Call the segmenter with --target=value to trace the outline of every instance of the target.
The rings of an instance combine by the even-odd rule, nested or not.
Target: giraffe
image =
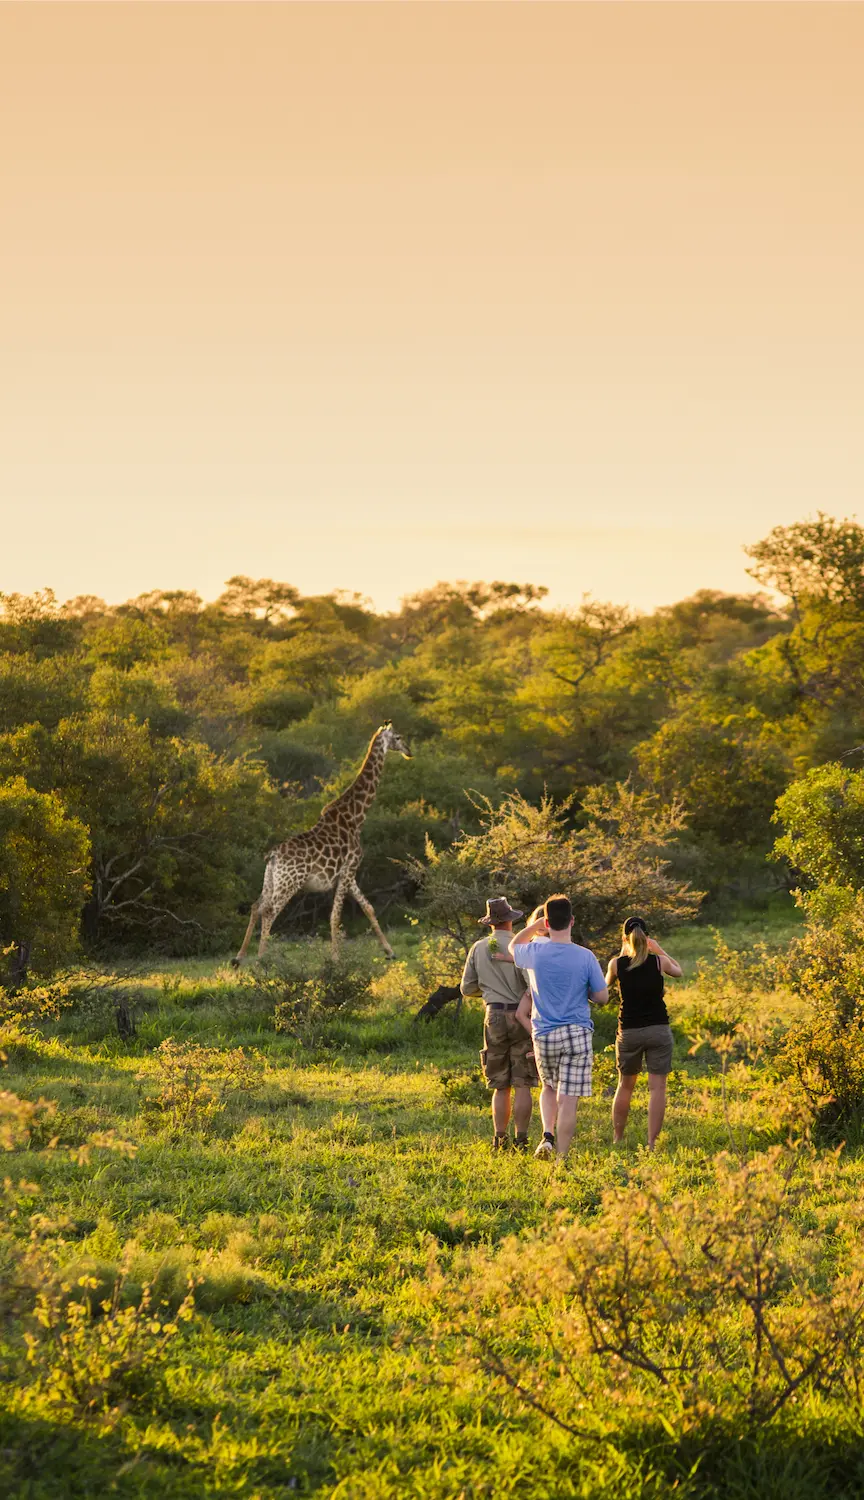
[[[330,920],[332,952],[338,953],[342,909],[346,895],[354,896],[389,958],[396,956],[379,925],[372,905],[357,885],[356,872],[362,857],[360,831],[376,793],[387,751],[394,751],[411,760],[408,747],[389,721],[373,734],[361,769],[352,784],[324,809],[315,825],[309,830],[292,836],[272,850],[267,859],[261,895],[252,906],[245,938],[232,964],[237,967],[244,958],[259,918],[261,927],[258,956],[263,955],[274,920],[290,899],[301,890],[319,892],[334,891]]]

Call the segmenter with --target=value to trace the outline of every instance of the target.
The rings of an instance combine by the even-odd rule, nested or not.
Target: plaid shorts
[[[592,1031],[588,1028],[576,1025],[566,1025],[534,1037],[534,1052],[542,1084],[556,1088],[561,1095],[591,1097],[593,1056]]]

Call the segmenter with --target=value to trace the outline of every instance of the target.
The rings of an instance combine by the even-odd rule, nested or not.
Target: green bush
[[[356,945],[334,958],[329,952],[322,953],[311,944],[303,955],[287,957],[276,953],[247,972],[245,983],[259,995],[266,996],[273,1007],[274,1028],[309,1046],[317,1045],[326,1034],[328,1027],[333,1021],[354,1015],[370,1002],[373,979],[382,966]]]
[[[609,1403],[636,1425],[661,1422],[676,1439],[697,1427],[761,1428],[808,1391],[855,1398],[864,1368],[864,1269],[856,1253],[840,1265],[819,1236],[789,1241],[788,1224],[803,1202],[829,1189],[831,1163],[778,1147],[743,1164],[724,1154],[714,1159],[707,1183],[672,1200],[664,1190],[661,1169],[647,1169],[643,1178],[605,1192],[597,1219],[581,1224],[564,1215],[555,1230],[473,1253],[452,1272],[429,1280],[438,1349],[445,1358],[463,1360],[466,1347],[477,1366],[500,1387],[578,1439],[603,1440]]]
[[[424,918],[432,930],[466,949],[477,937],[477,919],[490,892],[502,891],[527,912],[557,889],[569,893],[573,905],[578,941],[592,944],[608,937],[630,911],[638,910],[659,930],[696,915],[702,896],[671,874],[665,853],[684,824],[679,809],[625,783],[610,787],[594,787],[584,797],[581,810],[582,826],[572,829],[573,796],[558,805],[546,795],[537,807],[515,792],[497,808],[484,801],[479,808],[483,828],[479,834],[463,834],[443,853],[427,841],[425,862],[413,861],[410,866],[419,886]]]
[[[814,884],[858,888],[864,883],[864,772],[834,763],[818,767],[790,785],[777,801],[774,821],[783,824],[785,832],[775,842],[774,854],[785,858]]]
[[[154,1307],[149,1286],[144,1288],[137,1306],[121,1306],[123,1281],[119,1277],[112,1293],[95,1308],[86,1294],[95,1288],[95,1278],[82,1276],[76,1290],[86,1295],[66,1301],[71,1286],[42,1291],[37,1295],[33,1329],[25,1334],[27,1357],[37,1376],[37,1385],[49,1401],[82,1416],[107,1415],[120,1397],[128,1393],[143,1373],[160,1359],[168,1342],[179,1332],[180,1323],[194,1318],[194,1297],[191,1285],[173,1317],[163,1308]]]
[[[0,770],[0,939],[31,945],[30,968],[37,974],[48,975],[74,952],[77,945],[81,909],[89,887],[88,868],[90,845],[87,828],[69,812],[54,790],[36,791],[19,775],[4,781]],[[0,974],[6,968],[0,940]]]
[[[864,1116],[864,894],[850,891],[842,893],[835,888],[802,898],[811,918],[803,937],[793,943],[781,967],[787,983],[808,1004],[805,1016],[788,1031],[780,1056],[781,1065],[799,1079],[820,1133],[835,1138],[860,1129]]]
[[[166,1129],[173,1135],[209,1133],[215,1120],[223,1111],[231,1094],[239,1091],[249,1093],[259,1079],[262,1065],[260,1058],[246,1053],[242,1047],[223,1049],[176,1041],[171,1036],[162,1042],[154,1054],[158,1092],[146,1098],[142,1110],[145,1120],[157,1130]],[[151,1074],[139,1074],[139,1081],[149,1082]]]

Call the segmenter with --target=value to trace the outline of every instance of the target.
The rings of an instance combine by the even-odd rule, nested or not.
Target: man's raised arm
[[[527,946],[535,935],[546,929],[545,919],[542,918],[530,924],[517,934],[512,937],[508,946],[510,954],[515,958],[515,949],[518,944]]]

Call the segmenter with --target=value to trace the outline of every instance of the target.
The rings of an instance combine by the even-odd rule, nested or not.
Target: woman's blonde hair
[[[649,951],[647,934],[643,926],[635,924],[627,931],[628,923],[625,923],[622,933],[622,954],[630,957],[631,961],[629,968],[633,968],[643,963],[648,955]]]

